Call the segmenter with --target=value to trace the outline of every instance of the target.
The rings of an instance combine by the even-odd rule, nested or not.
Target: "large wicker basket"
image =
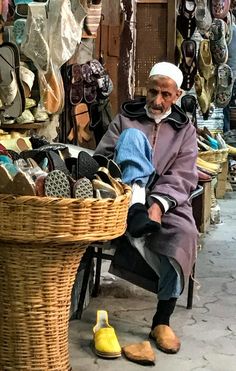
[[[125,231],[126,225],[126,218],[131,192],[130,187],[124,185],[124,195],[120,196],[115,199],[98,199],[92,198],[83,200],[30,196],[0,195],[0,240],[24,242],[33,242],[40,241],[40,243],[54,242],[61,243],[67,243],[79,241],[97,241],[113,239],[120,235]]]
[[[88,244],[92,242],[112,239],[123,234],[126,227],[126,219],[131,191],[129,187],[124,186],[124,195],[114,200],[105,200],[89,199],[81,201],[70,199],[61,199],[0,195],[0,215],[1,219],[0,238],[0,370],[19,371],[71,371],[68,349],[68,327],[71,297],[71,293],[78,266]]]
[[[198,155],[201,158],[206,161],[216,163],[222,163],[226,161],[227,161],[228,155],[228,149],[218,149],[220,150],[205,151],[199,152]]]

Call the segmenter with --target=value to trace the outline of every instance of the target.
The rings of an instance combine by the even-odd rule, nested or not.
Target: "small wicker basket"
[[[37,371],[71,371],[68,349],[68,328],[72,287],[80,261],[89,243],[98,241],[111,240],[123,234],[126,227],[126,221],[131,191],[129,187],[124,185],[124,195],[120,196],[113,200],[109,199],[88,199],[82,200],[4,195],[0,195],[0,296],[1,300],[0,311],[0,370]]]
[[[203,151],[198,153],[198,156],[204,160],[208,162],[218,163],[222,163],[226,161],[227,161],[228,155],[228,149],[226,148],[227,149],[223,149],[208,151]]]

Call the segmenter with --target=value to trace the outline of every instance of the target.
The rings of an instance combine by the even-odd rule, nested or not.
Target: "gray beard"
[[[152,119],[158,124],[159,123],[171,113],[171,107],[167,112],[158,114],[155,115],[149,112],[146,105],[145,104],[145,108],[144,106],[147,116]]]

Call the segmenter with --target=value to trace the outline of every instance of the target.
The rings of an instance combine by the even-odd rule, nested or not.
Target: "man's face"
[[[176,102],[182,93],[180,89],[178,89],[175,81],[168,77],[160,76],[153,76],[148,80],[147,89],[146,105],[150,114],[154,116],[158,116],[163,114],[169,110],[172,104]]]

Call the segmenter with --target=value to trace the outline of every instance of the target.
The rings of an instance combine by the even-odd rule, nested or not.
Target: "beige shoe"
[[[133,362],[144,365],[155,365],[155,354],[153,350],[149,341],[144,341],[140,343],[132,344],[122,347],[122,350],[124,354],[127,358],[128,359]]]
[[[157,348],[166,353],[170,354],[174,354],[178,352],[180,348],[181,344],[180,341],[173,331],[169,326],[165,325],[157,325],[151,332],[149,336],[150,336],[150,338],[156,341],[156,344]]]

